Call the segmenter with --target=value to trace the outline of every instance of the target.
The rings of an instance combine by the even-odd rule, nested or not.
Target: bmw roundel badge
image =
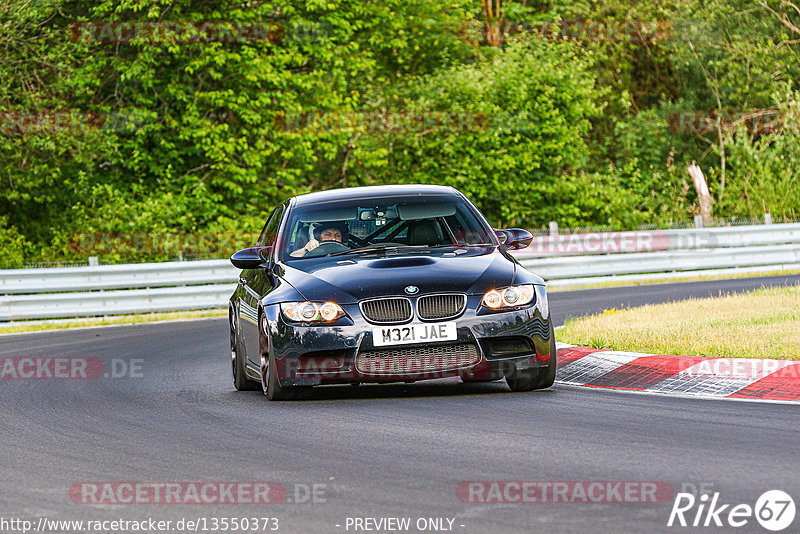
[[[405,288],[405,292],[408,294],[412,295],[418,293],[419,289],[418,287],[411,285],[406,287]]]

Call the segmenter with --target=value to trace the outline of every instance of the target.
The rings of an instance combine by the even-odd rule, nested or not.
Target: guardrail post
[[[697,215],[694,217],[695,227],[701,230],[704,226],[703,221],[703,216],[701,215]]]
[[[558,223],[552,220],[549,224],[549,229],[551,238],[559,235],[558,228]]]
[[[772,224],[772,218],[771,213],[765,213],[764,216],[765,224]]]

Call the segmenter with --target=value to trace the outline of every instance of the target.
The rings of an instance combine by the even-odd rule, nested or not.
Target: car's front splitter
[[[375,326],[358,319],[347,319],[335,325],[315,326],[292,323],[285,320],[275,306],[265,310],[269,332],[269,350],[281,384],[287,386],[373,382],[380,383],[426,380],[454,377],[460,377],[467,381],[484,381],[503,378],[514,373],[534,371],[548,366],[550,355],[550,318],[543,318],[536,307],[501,313],[481,314],[470,308],[457,320],[457,339],[441,343],[421,343],[376,347],[372,341],[372,330]],[[513,341],[523,344],[517,352],[513,352]],[[505,348],[511,347],[511,352],[496,351],[498,346]]]

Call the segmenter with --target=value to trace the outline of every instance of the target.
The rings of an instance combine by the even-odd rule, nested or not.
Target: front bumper
[[[287,322],[276,305],[265,308],[268,347],[264,347],[272,356],[281,385],[294,386],[342,383],[415,381],[459,376],[467,380],[486,380],[499,379],[510,374],[548,367],[551,348],[551,326],[547,307],[536,304],[517,310],[502,312],[490,312],[480,306],[482,296],[470,295],[463,314],[453,320],[457,325],[457,340],[440,343],[421,343],[374,347],[371,329],[379,327],[364,320],[357,304],[341,305],[348,315],[331,325],[311,326]]]

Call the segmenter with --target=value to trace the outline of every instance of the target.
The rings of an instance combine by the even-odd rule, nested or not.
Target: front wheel
[[[554,383],[557,369],[557,351],[553,325],[551,320],[550,329],[550,360],[547,368],[543,370],[540,376],[540,381],[536,389],[543,389],[551,387]]]
[[[262,354],[261,379],[262,391],[270,401],[293,400],[303,398],[306,394],[310,392],[311,387],[303,387],[293,386],[295,387],[282,386],[279,379],[274,357],[270,355],[264,356]]]
[[[506,377],[506,381],[508,386],[512,392],[524,392],[538,389],[538,385],[540,381],[540,372],[538,369],[531,371],[515,371],[514,374]]]
[[[234,386],[237,391],[250,391],[258,389],[258,383],[250,380],[247,376],[244,369],[244,348],[242,342],[237,342],[232,350],[232,370]]]
[[[506,378],[507,383],[511,391],[518,392],[529,391],[548,388],[552,386],[555,380],[557,365],[556,343],[554,333],[554,328],[551,321],[550,328],[550,357],[548,365],[546,368],[529,371],[516,372]]]
[[[258,389],[258,383],[249,379],[245,371],[245,362],[246,354],[244,344],[239,335],[239,331],[238,315],[235,308],[232,305],[229,309],[229,324],[230,336],[231,358],[233,385],[237,391],[249,391]]]

